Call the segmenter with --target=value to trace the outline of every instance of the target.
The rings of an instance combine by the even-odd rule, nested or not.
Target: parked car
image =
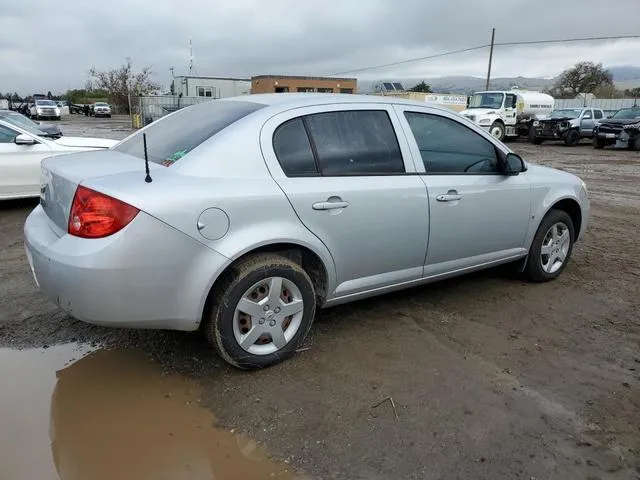
[[[61,114],[60,109],[53,100],[43,99],[36,99],[29,109],[30,117],[36,120],[45,119],[56,120],[60,120]]]
[[[42,137],[41,131],[34,127],[23,125],[19,126],[0,118],[0,200],[40,196],[41,160],[52,155],[107,148],[117,143],[117,141],[97,138],[63,137],[55,140]]]
[[[640,148],[640,107],[635,106],[630,108],[624,108],[619,110],[610,118],[598,121],[594,128],[593,141],[594,148],[601,149],[607,146],[615,145],[617,147],[631,149]]]
[[[554,110],[548,117],[534,121],[530,133],[529,140],[535,144],[540,144],[546,140],[551,140],[562,141],[569,146],[574,146],[578,144],[581,138],[589,138],[593,137],[594,122],[604,118],[604,114],[603,110],[594,108],[565,108]]]
[[[317,94],[268,94],[206,102],[182,109],[155,121],[107,151],[81,153],[44,159],[41,204],[29,215],[24,228],[29,261],[37,283],[46,295],[77,319],[101,325],[203,331],[224,360],[245,370],[269,366],[293,355],[309,331],[317,308],[332,306],[513,261],[530,280],[542,282],[557,279],[569,261],[574,243],[584,235],[590,211],[585,184],[573,174],[527,163],[487,131],[453,111],[391,97]],[[145,157],[149,167],[149,178],[145,178]]]
[[[111,109],[108,103],[102,102],[95,102],[91,107],[91,115],[96,117],[104,117],[111,118]]]
[[[0,110],[0,120],[4,120],[19,127],[25,127],[23,126],[34,128],[40,131],[40,136],[55,139],[60,138],[63,134],[58,125],[45,123],[36,122],[25,116],[17,112],[6,110]]]

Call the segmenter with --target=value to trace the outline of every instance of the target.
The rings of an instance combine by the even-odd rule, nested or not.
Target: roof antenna
[[[151,183],[152,179],[150,175],[148,156],[147,147],[146,133],[143,133],[144,156],[145,162],[145,167],[146,173],[145,182],[147,183]]]

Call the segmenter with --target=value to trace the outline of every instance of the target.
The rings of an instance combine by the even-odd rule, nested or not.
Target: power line
[[[476,50],[485,48],[489,46],[488,44],[485,45],[477,46],[458,50],[445,52],[427,56],[410,59],[391,63],[362,68],[353,70],[338,72],[331,75],[332,76],[355,73],[375,69],[403,64],[445,56]]]
[[[495,46],[529,45],[551,43],[564,43],[585,41],[608,40],[631,39],[639,39],[640,35],[629,35],[625,36],[609,36],[595,37],[573,38],[565,39],[545,40],[529,41],[507,42],[496,42]]]
[[[491,45],[487,44],[457,50],[449,51],[427,56],[420,57],[384,64],[334,73],[329,76],[333,76],[356,73],[388,67],[411,63],[436,58],[467,52],[486,48]],[[593,37],[558,39],[528,41],[506,42],[496,42],[493,46],[506,46],[529,45],[557,43],[565,43],[587,41],[610,40],[633,39],[640,39],[640,35],[626,35],[624,36],[607,36]]]

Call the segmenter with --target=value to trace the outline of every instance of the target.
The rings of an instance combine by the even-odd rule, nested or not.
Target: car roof
[[[255,94],[238,96],[214,101],[237,101],[252,102],[269,106],[284,110],[309,106],[340,104],[375,103],[386,105],[409,105],[434,108],[446,111],[451,111],[451,110],[441,106],[418,101],[402,99],[397,97],[359,94],[304,93],[271,93],[269,94]]]

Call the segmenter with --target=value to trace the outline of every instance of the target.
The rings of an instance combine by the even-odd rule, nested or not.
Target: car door
[[[421,278],[427,243],[429,215],[425,185],[417,175],[404,135],[396,135],[399,124],[392,107],[378,104],[337,104],[296,109],[276,116],[266,123],[261,132],[262,150],[271,174],[285,193],[303,224],[325,244],[333,257],[336,269],[337,287],[328,297],[339,297]]]
[[[410,106],[397,106],[398,113],[406,131],[410,146],[428,192],[430,229],[424,276],[431,277],[520,257],[526,254],[525,239],[530,222],[531,200],[531,187],[525,172],[513,177],[502,174],[502,167],[507,150],[489,138],[489,136],[453,113]]]
[[[49,146],[34,137],[36,143],[32,145],[17,145],[14,140],[21,132],[9,127],[4,124],[0,124],[0,197],[11,198],[15,197],[38,196],[40,192],[40,163],[43,158],[52,152]]]
[[[590,109],[585,109],[583,112],[580,124],[580,130],[581,136],[591,136],[594,126],[594,120],[593,111]]]

